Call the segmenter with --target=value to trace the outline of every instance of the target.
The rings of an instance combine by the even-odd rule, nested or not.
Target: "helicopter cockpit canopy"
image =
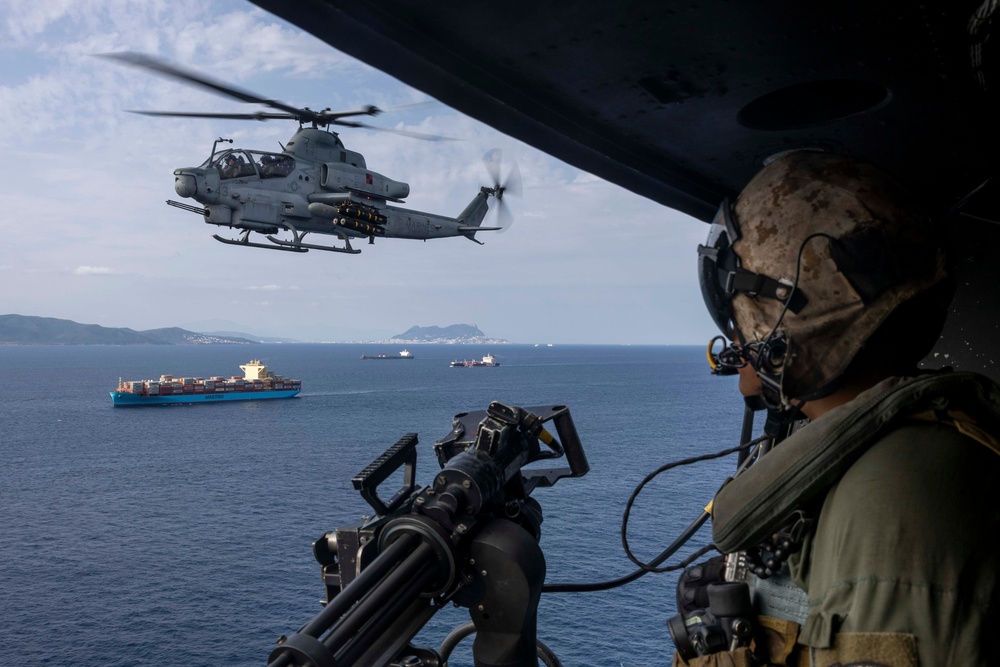
[[[295,160],[290,156],[280,153],[272,153],[235,149],[220,152],[208,160],[204,166],[214,167],[219,171],[220,177],[224,180],[245,177],[253,177],[258,176],[262,179],[288,176],[295,168]]]
[[[287,176],[295,169],[295,162],[293,158],[287,155],[276,153],[262,153],[251,150],[251,154],[254,158],[260,175],[262,179]]]

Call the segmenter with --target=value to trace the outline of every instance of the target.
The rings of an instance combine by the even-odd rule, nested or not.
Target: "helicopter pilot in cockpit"
[[[230,179],[240,177],[255,176],[256,172],[252,164],[248,163],[242,156],[235,153],[229,153],[218,165],[222,179]]]
[[[237,177],[241,175],[241,165],[234,154],[230,154],[225,157],[224,164],[220,168],[221,177],[224,179],[229,179]]]
[[[261,178],[269,178],[273,177],[286,176],[293,170],[294,166],[292,161],[289,157],[282,155],[263,155],[260,159],[258,165]]]

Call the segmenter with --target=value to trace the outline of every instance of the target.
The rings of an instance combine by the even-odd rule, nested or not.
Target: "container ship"
[[[493,367],[501,365],[496,360],[495,355],[487,354],[480,360],[460,360],[452,361],[450,365],[452,367]]]
[[[258,359],[239,367],[244,371],[244,377],[178,378],[162,374],[159,380],[119,381],[117,389],[109,393],[115,406],[133,406],[272,399],[293,397],[301,392],[301,381],[278,376],[269,371]]]
[[[361,360],[387,360],[410,359],[414,358],[412,353],[404,348],[398,355],[383,353],[372,355],[361,354]]]

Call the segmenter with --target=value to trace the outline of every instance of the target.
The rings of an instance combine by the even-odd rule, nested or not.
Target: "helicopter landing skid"
[[[298,252],[305,252],[310,249],[344,253],[351,254],[360,254],[361,250],[352,248],[349,242],[346,238],[341,238],[345,243],[345,248],[302,243],[300,237],[295,241],[286,241],[269,235],[266,238],[279,247],[267,246],[276,249],[295,251]]]
[[[265,249],[304,253],[309,251],[306,248],[284,247],[277,245],[265,244],[250,242],[245,234],[240,240],[227,239],[217,235],[212,235],[216,240],[223,243],[232,245],[253,247]]]
[[[340,247],[311,244],[307,244],[302,242],[309,231],[300,233],[295,227],[285,221],[279,224],[292,233],[292,240],[288,241],[277,238],[270,234],[266,238],[277,246],[276,249],[289,250],[297,252],[305,252],[309,249],[337,252],[352,254],[358,254],[362,251],[352,248],[348,237],[334,230],[333,234],[345,243],[344,247]]]

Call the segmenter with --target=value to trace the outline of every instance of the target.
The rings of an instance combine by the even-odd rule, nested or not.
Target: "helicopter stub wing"
[[[405,199],[377,194],[373,194],[359,188],[346,187],[344,190],[358,196],[355,200],[377,206],[386,202],[405,203]]]

